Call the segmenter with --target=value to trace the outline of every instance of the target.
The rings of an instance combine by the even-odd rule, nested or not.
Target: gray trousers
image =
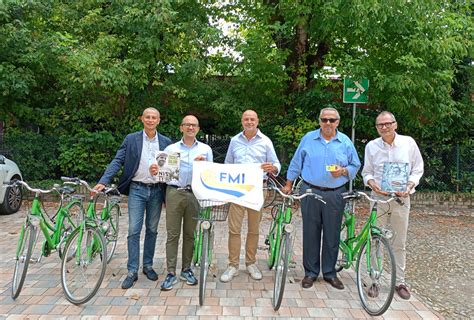
[[[301,207],[303,222],[303,264],[305,272],[305,276],[313,277],[317,277],[322,269],[322,274],[325,279],[332,279],[336,277],[335,265],[337,260],[339,245],[341,224],[345,202],[341,195],[346,189],[344,186],[334,191],[322,191],[313,188],[312,192],[316,193],[322,196],[326,202],[326,205],[311,197],[307,197],[302,200]],[[311,188],[303,182],[302,190],[311,189]]]

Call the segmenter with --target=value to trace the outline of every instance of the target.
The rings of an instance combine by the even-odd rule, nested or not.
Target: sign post
[[[355,133],[356,111],[356,104],[361,103],[368,103],[368,96],[369,80],[367,79],[354,80],[345,76],[344,80],[343,97],[343,103],[353,103],[352,124],[352,133],[351,138],[354,145],[355,143]],[[352,180],[350,180],[349,190],[352,191]]]

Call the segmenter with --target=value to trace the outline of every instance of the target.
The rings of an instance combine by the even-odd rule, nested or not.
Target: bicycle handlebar
[[[374,199],[372,198],[364,192],[362,191],[350,191],[342,194],[343,198],[346,199],[356,199],[360,197],[361,196],[365,197],[368,201],[373,202],[387,204],[393,201],[395,201],[401,205],[403,205],[404,204],[402,200],[397,196],[396,197],[395,193],[390,193],[389,196],[390,198],[386,200],[378,199]]]
[[[312,196],[316,199],[325,204],[327,203],[323,200],[323,197],[318,194],[311,192],[309,188],[305,193],[304,193],[300,195],[296,195],[286,194],[282,192],[279,188],[275,187],[271,187],[269,188],[275,190],[284,198],[286,198],[294,201],[295,200],[300,200],[308,196]]]
[[[119,193],[115,185],[111,185],[110,187],[106,187],[104,190],[100,191],[91,188],[87,181],[74,177],[68,177],[62,176],[61,179],[66,184],[82,185],[85,186],[88,191],[95,194],[102,193],[107,194],[111,192],[115,192]]]
[[[21,185],[30,191],[37,194],[41,193],[42,194],[50,193],[54,191],[59,191],[54,187],[51,189],[46,190],[37,188],[32,188],[25,182],[21,180],[15,180],[17,179],[7,182],[3,182],[4,185],[13,186],[17,186]]]

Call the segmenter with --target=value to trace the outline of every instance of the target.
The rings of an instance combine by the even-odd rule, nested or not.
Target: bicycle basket
[[[208,200],[198,200],[200,207],[197,218],[198,220],[219,221],[226,221],[230,205],[230,203],[220,201]]]

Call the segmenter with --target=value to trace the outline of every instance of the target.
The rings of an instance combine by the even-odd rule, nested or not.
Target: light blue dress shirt
[[[343,133],[336,131],[336,135],[328,142],[320,135],[320,128],[306,134],[302,139],[290,163],[287,174],[287,179],[293,181],[300,175],[307,182],[316,186],[330,188],[336,188],[341,186],[355,177],[361,165],[360,161],[355,148],[351,140]],[[341,176],[335,179],[326,168],[327,165],[338,165],[347,168],[349,176]]]
[[[194,144],[190,147],[185,144],[183,140],[177,142],[166,147],[164,151],[168,153],[179,153],[180,157],[180,164],[179,185],[176,187],[185,187],[191,184],[192,180],[192,176],[193,162],[196,157],[201,155],[205,157],[205,161],[213,162],[213,154],[211,149],[209,145],[203,143],[195,140]]]
[[[271,140],[258,129],[257,130],[257,134],[252,138],[249,141],[242,132],[236,135],[232,138],[226,155],[225,162],[227,164],[236,164],[259,163],[269,162],[277,168],[279,174],[281,167],[281,165],[278,159]]]

